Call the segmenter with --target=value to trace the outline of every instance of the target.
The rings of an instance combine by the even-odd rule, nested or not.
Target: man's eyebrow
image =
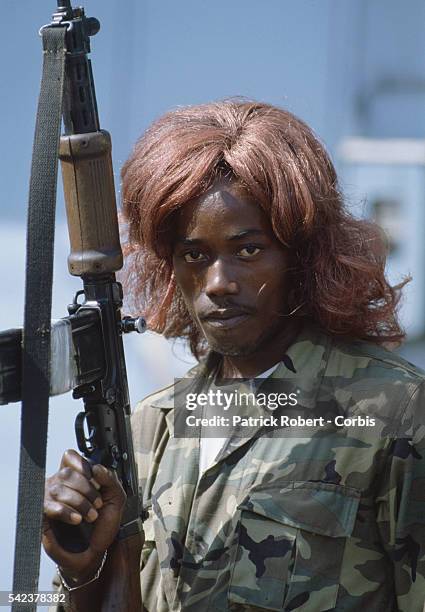
[[[176,243],[185,246],[191,246],[196,245],[202,243],[202,240],[200,239],[181,238],[177,238]]]
[[[225,238],[230,241],[237,240],[252,236],[259,235],[265,235],[264,231],[260,229],[253,228],[251,229],[242,230],[234,234],[230,235]],[[177,238],[176,243],[185,246],[191,246],[198,245],[203,243],[203,239],[193,238]]]
[[[236,240],[241,239],[252,236],[259,235],[265,235],[264,231],[260,229],[253,228],[251,229],[241,230],[241,231],[235,234],[225,237],[229,240]]]

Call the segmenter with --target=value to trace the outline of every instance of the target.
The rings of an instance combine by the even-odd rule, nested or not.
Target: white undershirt
[[[227,437],[201,437],[200,442],[199,476],[201,476],[204,471],[210,467],[227,439]],[[272,374],[279,364],[279,362],[267,370],[255,376],[255,378],[266,378]]]

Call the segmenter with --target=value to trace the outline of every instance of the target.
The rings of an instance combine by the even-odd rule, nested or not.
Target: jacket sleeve
[[[399,612],[423,612],[425,599],[425,399],[424,382],[416,387],[404,413],[397,436],[389,442],[386,469],[380,482],[380,493],[377,499],[378,526],[383,545],[391,561],[396,599]]]
[[[141,572],[140,576],[143,607],[143,612],[152,612],[158,609],[167,609],[167,603],[163,599],[164,595],[160,585],[161,579],[159,562],[154,533],[151,491],[156,478],[164,447],[168,438],[168,429],[162,413],[156,409],[151,409],[149,397],[137,404],[131,418],[133,441],[136,462],[138,471],[139,487],[142,497],[141,501],[144,512],[144,543],[141,556]]]

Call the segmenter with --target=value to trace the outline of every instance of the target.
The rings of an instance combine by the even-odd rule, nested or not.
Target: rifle
[[[90,37],[97,33],[100,26],[96,18],[86,18],[83,7],[73,9],[69,0],[58,0],[58,8],[49,27],[66,27],[65,85],[62,113],[65,134],[60,138],[59,155],[61,162],[71,251],[67,262],[71,275],[82,277],[83,285],[68,308],[69,316],[60,321],[71,341],[74,366],[73,397],[83,399],[84,410],[77,415],[75,426],[78,448],[90,462],[102,464],[116,471],[127,497],[117,544],[121,556],[133,559],[138,570],[127,583],[126,601],[122,600],[121,589],[108,593],[107,609],[132,610],[141,609],[138,564],[142,543],[142,528],[136,465],[133,450],[130,422],[130,409],[122,335],[132,331],[143,332],[147,326],[142,318],[121,317],[123,293],[114,273],[122,267],[123,260],[119,237],[111,154],[111,140],[108,132],[100,129],[93,77],[90,58]],[[9,330],[0,334],[0,403],[19,400],[21,396],[21,330]],[[71,552],[79,552],[87,548],[92,526],[88,524],[73,526],[58,522],[54,527],[55,535],[62,546]],[[114,569],[109,567],[109,575],[114,575]]]

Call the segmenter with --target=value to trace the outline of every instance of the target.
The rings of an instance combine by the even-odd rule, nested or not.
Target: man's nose
[[[227,265],[222,259],[216,259],[207,269],[205,283],[205,292],[208,297],[216,296],[216,297],[233,294],[237,294],[239,291],[239,287],[237,282],[235,279],[235,272],[232,273],[231,266]]]

